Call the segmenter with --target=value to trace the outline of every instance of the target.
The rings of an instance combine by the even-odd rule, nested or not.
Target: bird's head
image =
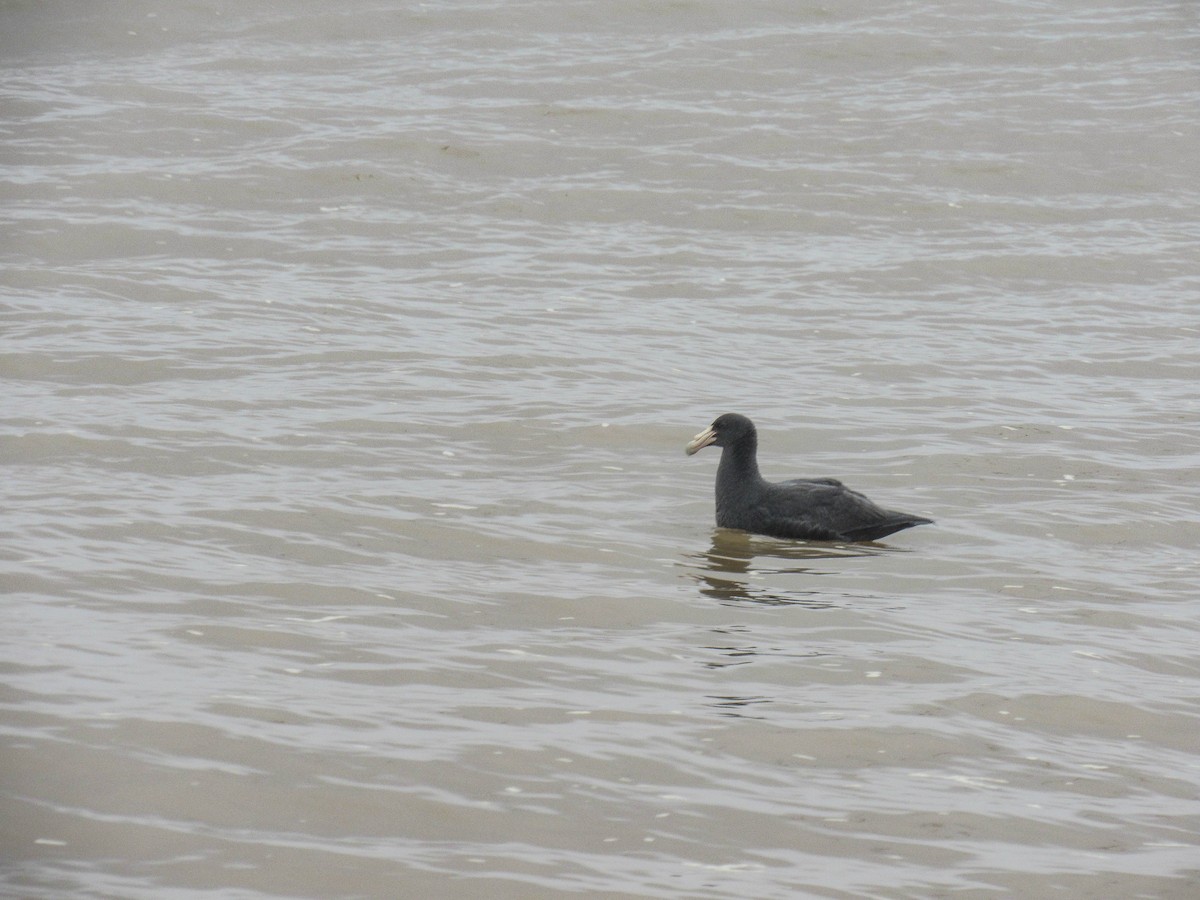
[[[724,447],[736,444],[747,437],[756,435],[755,426],[749,418],[735,413],[728,413],[720,416],[706,429],[698,434],[686,445],[685,452],[689,456],[710,445]]]

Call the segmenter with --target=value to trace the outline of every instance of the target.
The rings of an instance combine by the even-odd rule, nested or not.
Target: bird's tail
[[[848,529],[843,532],[844,539],[851,541],[872,541],[877,540],[899,531],[920,525],[933,524],[933,520],[928,518],[905,514],[891,514],[885,518],[870,524]]]

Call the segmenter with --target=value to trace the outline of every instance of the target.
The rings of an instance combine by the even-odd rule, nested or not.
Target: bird
[[[775,483],[762,479],[757,462],[757,429],[747,416],[727,412],[717,418],[686,445],[685,452],[689,456],[710,445],[721,447],[722,453],[716,477],[716,523],[719,527],[737,529],[778,538],[823,541],[863,542],[873,541],[917,525],[932,524],[933,519],[882,508],[862,494],[849,488],[835,478],[799,479]]]

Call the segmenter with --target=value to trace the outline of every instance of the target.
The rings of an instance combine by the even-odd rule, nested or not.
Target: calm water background
[[[4,591],[0,888],[22,898],[541,897],[1195,897],[1200,890],[1200,270],[1200,16],[1189,2],[552,2],[7,3],[0,6],[3,89],[2,575]],[[713,450],[686,460],[683,443],[729,409],[757,419],[767,477],[835,475],[886,503],[939,520],[876,546],[805,546],[712,529]]]

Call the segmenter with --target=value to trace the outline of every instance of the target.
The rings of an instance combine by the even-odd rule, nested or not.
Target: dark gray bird
[[[849,542],[872,541],[914,526],[933,523],[928,518],[881,508],[862,494],[845,487],[840,481],[831,478],[803,479],[774,483],[762,479],[757,462],[757,433],[753,422],[745,416],[729,413],[720,416],[706,429],[695,436],[685,448],[689,456],[710,444],[723,448],[716,478],[716,525],[782,538]]]

